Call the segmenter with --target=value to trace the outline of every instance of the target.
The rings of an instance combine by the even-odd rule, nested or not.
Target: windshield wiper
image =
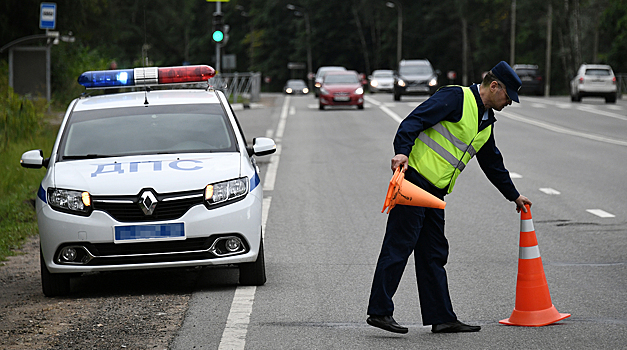
[[[111,155],[93,154],[88,154],[84,155],[69,155],[63,156],[63,159],[73,160],[78,159],[91,159],[102,158],[113,157],[116,155]]]

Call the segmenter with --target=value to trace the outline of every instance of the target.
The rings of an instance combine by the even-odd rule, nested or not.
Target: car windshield
[[[287,85],[288,87],[297,88],[302,88],[306,87],[306,85],[304,81],[288,81]]]
[[[393,73],[391,72],[376,72],[372,75],[375,77],[380,78],[387,78],[385,77],[391,78],[393,77]]]
[[[196,152],[232,152],[237,151],[234,134],[221,107],[217,105],[173,105],[169,106],[157,106],[120,108],[73,112],[64,133],[60,149],[61,159],[84,159],[143,154],[158,154]]]
[[[433,71],[432,71],[431,67],[427,66],[413,66],[409,65],[411,66],[401,66],[400,69],[400,74],[409,75],[427,75],[432,74]]]
[[[358,84],[359,82],[356,75],[348,74],[334,74],[330,75],[326,75],[324,79],[324,84]]]
[[[610,75],[610,71],[606,69],[586,69],[585,75],[591,75],[604,76],[608,76]]]

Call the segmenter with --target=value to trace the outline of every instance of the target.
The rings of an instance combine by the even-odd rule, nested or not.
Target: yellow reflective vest
[[[464,99],[461,121],[455,122],[443,121],[420,133],[409,155],[409,165],[418,171],[425,178],[438,188],[443,189],[448,188],[446,193],[451,193],[457,177],[469,162],[486,142],[490,136],[492,129],[491,125],[479,132],[478,127],[478,107],[473,93],[469,87],[462,87]]]

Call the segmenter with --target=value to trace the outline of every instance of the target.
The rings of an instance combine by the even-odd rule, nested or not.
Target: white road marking
[[[559,195],[560,193],[560,192],[554,189],[550,188],[540,188],[539,190],[545,193],[545,194],[552,195]]]
[[[235,291],[231,307],[219,346],[218,350],[230,350],[243,349],[245,348],[247,329],[250,319],[256,288],[255,286],[239,286]]]
[[[241,350],[245,349],[247,331],[250,320],[256,290],[256,286],[238,286],[235,291],[229,314],[227,320],[218,349],[219,350]],[[264,190],[273,190],[281,152],[281,146],[279,142],[282,138],[289,108],[290,96],[285,99],[276,133],[277,137],[277,150],[272,156],[264,181]],[[262,211],[262,235],[265,235],[265,229],[271,203],[272,196],[263,198]],[[267,131],[266,134],[271,134],[271,131]]]
[[[530,105],[535,108],[546,108],[546,105],[545,104],[533,103]]]
[[[602,218],[609,218],[614,217],[616,216],[612,214],[600,209],[587,209],[586,211],[594,215],[598,216]]]
[[[519,115],[513,113],[505,112],[500,112],[499,115],[521,122],[537,126],[554,132],[575,136],[597,141],[623,146],[627,146],[627,141],[620,140],[592,134],[581,132],[551,124],[535,120],[528,117],[523,117]]]
[[[510,178],[515,179],[519,178],[523,178],[523,176],[519,174],[514,172],[510,172],[509,175],[510,173]]]
[[[398,122],[399,123],[404,119],[402,118],[380,102],[368,96],[364,96],[365,100],[372,104],[377,106],[384,112],[394,120]]]
[[[289,110],[289,115],[295,115],[296,111],[295,107],[293,106],[291,106]]]

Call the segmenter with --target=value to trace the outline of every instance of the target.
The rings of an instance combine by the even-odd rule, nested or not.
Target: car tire
[[[400,94],[396,94],[395,92],[394,97],[394,101],[399,101],[401,100],[401,96]]]
[[[44,261],[43,255],[40,247],[40,265],[41,275],[42,289],[45,296],[50,297],[58,296],[62,296],[66,295],[70,293],[70,280],[71,274],[56,274],[50,273]]]
[[[616,95],[614,94],[612,95],[606,96],[605,98],[605,102],[608,103],[615,103],[616,101]]]
[[[574,94],[572,95],[571,96],[571,101],[574,102],[579,102],[581,101],[581,97],[579,95],[575,94]]]
[[[362,104],[358,105],[357,104],[357,108],[360,110],[363,110],[364,109],[364,105]]]
[[[319,110],[324,110],[324,105],[321,103],[319,103]]]
[[[239,265],[239,281],[240,285],[247,286],[259,286],[264,285],[266,281],[265,262],[264,253],[263,238],[260,243],[259,251],[258,256],[256,261],[251,263],[244,263]]]

